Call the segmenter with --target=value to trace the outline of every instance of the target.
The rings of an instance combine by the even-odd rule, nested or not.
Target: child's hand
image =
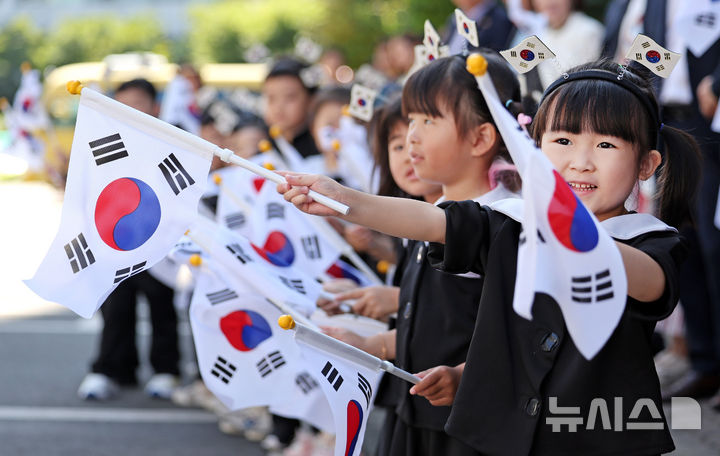
[[[343,328],[333,327],[321,326],[321,330],[327,335],[341,341],[367,352],[366,338],[363,337],[349,330]]]
[[[359,225],[350,225],[344,228],[344,236],[347,241],[353,248],[355,250],[359,252],[367,252],[371,247],[373,240],[373,231],[367,228]]]
[[[398,307],[399,290],[397,287],[383,286],[370,286],[335,295],[335,302],[339,305],[340,301],[355,299],[356,301],[353,305],[353,313],[380,320],[397,311]]]
[[[423,380],[410,389],[410,394],[423,396],[434,406],[448,406],[452,405],[464,368],[464,363],[455,367],[443,366],[438,366],[415,374]]]
[[[287,172],[278,172],[286,178],[287,184],[277,184],[277,191],[282,194],[286,200],[292,203],[299,209],[309,214],[326,216],[339,215],[336,211],[314,201],[308,194],[309,190],[313,190],[339,202],[344,202],[345,187],[327,177],[319,175],[302,174]]]

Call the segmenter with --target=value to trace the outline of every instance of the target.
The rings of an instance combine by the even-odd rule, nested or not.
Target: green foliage
[[[53,65],[57,66],[65,64],[86,61],[99,61],[109,54],[137,51],[149,51],[169,56],[170,45],[169,41],[162,32],[160,25],[155,19],[145,16],[122,20],[109,16],[89,16],[69,20],[64,22],[46,37],[42,46],[35,50],[33,60],[41,67],[48,65]]]
[[[20,66],[24,61],[29,61],[33,64],[30,54],[31,50],[36,48],[42,42],[42,34],[32,23],[28,18],[20,18],[9,24],[0,30],[0,95],[11,101],[19,84],[21,75]]]

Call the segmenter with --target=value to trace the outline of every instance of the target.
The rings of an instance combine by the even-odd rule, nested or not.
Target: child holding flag
[[[484,205],[516,195],[502,184],[491,190],[489,169],[499,157],[507,154],[500,136],[492,122],[490,113],[473,77],[465,69],[465,57],[455,56],[438,60],[419,70],[408,79],[403,90],[402,107],[410,122],[407,135],[408,155],[417,179],[442,184],[443,195],[440,199],[473,200]],[[406,260],[400,284],[397,330],[363,339],[345,331],[328,328],[328,334],[350,342],[378,357],[395,359],[397,367],[413,372],[423,372],[428,382],[435,383],[439,377],[448,377],[456,386],[461,375],[472,333],[482,290],[482,277],[476,274],[456,275],[446,274],[433,269],[426,259],[427,245],[422,242],[410,242],[406,248]],[[425,398],[410,394],[404,387],[396,408],[386,424],[380,454],[397,455],[443,454],[448,455],[477,455],[471,447],[447,435],[443,430],[450,411],[449,407],[436,407]],[[501,56],[489,50],[485,54],[494,75],[493,83],[504,99],[519,99],[519,83]],[[439,329],[444,336],[442,342],[435,340]]]
[[[660,218],[675,225],[686,219],[696,188],[687,178],[700,172],[696,143],[684,132],[662,125],[652,89],[644,78],[626,68],[619,78],[617,65],[601,62],[572,69],[567,77],[554,82],[544,96],[534,124],[533,138],[557,170],[555,175],[569,183],[579,210],[589,209],[613,237],[625,272],[613,280],[627,280],[627,304],[606,344],[589,359],[579,352],[578,341],[569,337],[568,321],[560,310],[564,304],[545,293],[534,294],[531,321],[521,317],[512,309],[519,249],[528,240],[515,216],[470,202],[444,202],[440,208],[422,202],[377,197],[346,189],[330,180],[319,176],[287,174],[288,183],[278,187],[288,200],[306,212],[328,216],[332,213],[306,196],[309,188],[344,202],[352,208],[347,218],[391,235],[432,241],[428,255],[433,266],[450,273],[474,272],[484,275],[483,293],[466,364],[446,428],[447,433],[486,455],[660,454],[675,449],[662,410],[657,376],[653,364],[650,338],[655,322],[670,314],[677,302],[677,269],[686,249],[675,229],[647,215],[628,213],[624,205],[639,181],[651,177],[663,160],[656,149],[658,134],[664,143],[666,157],[660,177]],[[553,221],[570,230],[578,212],[571,213]],[[539,233],[538,243],[559,243],[558,233]],[[414,391],[430,397],[439,392],[417,385]],[[547,280],[556,279],[557,271],[543,271]],[[555,190],[568,191],[561,180]],[[597,230],[594,220],[590,219],[589,229]],[[604,404],[605,416],[596,409]],[[556,426],[558,417],[565,426]]]

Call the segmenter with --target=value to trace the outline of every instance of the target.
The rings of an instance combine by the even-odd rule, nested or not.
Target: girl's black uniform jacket
[[[429,244],[429,261],[435,267],[450,273],[475,272],[484,276],[483,292],[465,369],[446,428],[448,433],[486,455],[650,455],[672,451],[674,447],[663,412],[658,378],[654,366],[650,339],[656,322],[670,314],[678,301],[678,266],[687,249],[677,232],[648,215],[631,214],[606,220],[603,225],[616,240],[645,252],[659,264],[665,273],[666,285],[663,296],[653,303],[642,303],[628,297],[626,309],[614,333],[600,352],[590,362],[580,354],[569,336],[557,303],[546,294],[536,294],[532,320],[525,320],[512,309],[521,223],[506,215],[470,201],[442,203],[446,216],[446,244]],[[649,217],[661,231],[636,230],[629,239],[617,235],[609,226],[616,228],[630,227],[639,220],[647,222]],[[565,424],[560,432],[552,432],[552,418],[582,419],[574,433]],[[556,407],[579,407],[579,413],[550,413],[551,398],[556,398]],[[651,423],[656,429],[628,429],[630,423]],[[639,402],[642,407],[640,415],[630,420],[632,410]],[[604,399],[608,413],[606,420],[598,409]],[[593,399],[597,399],[592,415],[590,409]]]

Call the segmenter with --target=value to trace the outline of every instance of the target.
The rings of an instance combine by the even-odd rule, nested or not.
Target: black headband
[[[658,105],[648,94],[643,91],[634,83],[629,81],[615,73],[604,70],[592,69],[590,70],[585,70],[572,73],[553,82],[545,91],[540,102],[541,103],[554,91],[559,87],[564,84],[572,81],[588,79],[604,80],[615,84],[623,88],[633,94],[642,104],[650,116],[654,125],[660,130],[661,125],[659,115]]]

